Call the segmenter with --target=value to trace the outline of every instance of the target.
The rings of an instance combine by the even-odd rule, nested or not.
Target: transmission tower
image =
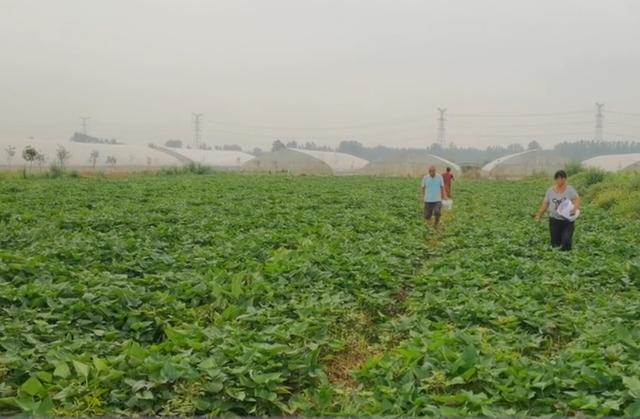
[[[438,108],[440,115],[438,119],[438,132],[437,143],[443,147],[447,146],[446,145],[446,129],[445,124],[446,120],[445,118],[445,114],[447,110],[446,108]]]
[[[201,144],[201,119],[203,115],[202,113],[192,113],[194,120],[194,144],[195,148],[199,148]]]
[[[603,141],[603,121],[604,117],[603,113],[603,109],[605,105],[601,103],[596,103],[597,110],[596,117],[595,134],[595,138],[594,136],[595,141]]]
[[[91,118],[86,116],[84,117],[80,117],[80,118],[82,122],[82,133],[85,135],[87,135],[87,121]]]

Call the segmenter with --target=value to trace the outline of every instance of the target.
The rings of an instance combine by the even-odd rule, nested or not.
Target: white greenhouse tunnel
[[[635,170],[640,171],[640,153],[631,153],[629,154],[617,154],[597,156],[583,161],[582,165],[587,168],[594,168],[612,172],[616,172],[626,170]]]
[[[450,168],[455,176],[460,176],[462,172],[461,168],[456,164],[442,157],[431,154],[427,155],[413,156],[412,155],[398,156],[384,160],[373,161],[361,169],[360,173],[365,175],[382,176],[401,176],[418,177],[426,175],[430,166],[435,166],[438,173],[443,173],[447,167]]]
[[[218,150],[187,149],[185,148],[170,148],[169,151],[176,153],[190,160],[191,162],[206,166],[225,168],[240,167],[248,161],[254,158],[254,156],[250,154],[238,151]],[[163,150],[168,150],[164,148],[159,148]]]
[[[69,155],[64,163],[66,167],[78,168],[92,168],[95,164],[95,168],[134,168],[167,167],[183,165],[179,160],[164,152],[141,145],[133,145],[89,143],[82,143],[66,141],[27,140],[15,141],[6,141],[0,141],[0,167],[33,165],[34,166],[49,166],[58,162],[57,151],[62,146]],[[45,159],[30,163],[23,158],[23,152],[27,146],[33,147]],[[8,151],[12,147],[16,154],[11,158]]]
[[[349,154],[338,152],[321,151],[300,149],[289,149],[291,150],[305,154],[315,158],[329,165],[334,172],[352,172],[360,169],[366,166],[369,162],[366,160]]]
[[[539,173],[552,174],[565,167],[568,160],[549,150],[535,149],[513,154],[496,159],[483,166],[480,173],[484,177],[517,179],[532,175]]]

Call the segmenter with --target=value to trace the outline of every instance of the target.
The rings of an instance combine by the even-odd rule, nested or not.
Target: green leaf
[[[231,284],[231,294],[232,296],[237,298],[238,297],[242,294],[243,285],[242,276],[240,275],[236,275],[232,277]]]
[[[23,392],[28,394],[32,396],[38,395],[46,392],[45,388],[38,379],[34,375],[21,385],[20,390]]]
[[[256,389],[254,393],[256,397],[267,400],[271,401],[275,401],[277,398],[277,393],[275,392],[264,389]]]
[[[93,363],[95,370],[99,373],[105,371],[107,371],[109,368],[107,361],[101,358],[95,357],[93,359]]]
[[[204,387],[208,392],[217,393],[223,390],[224,386],[222,382],[209,382],[204,385]]]
[[[125,351],[126,354],[130,357],[138,361],[142,361],[147,356],[147,352],[146,351],[141,345],[136,342],[134,342],[130,344],[130,345]]]
[[[464,350],[461,357],[462,365],[465,370],[469,370],[474,367],[477,359],[477,351],[473,345],[467,345]]]
[[[127,379],[126,378],[125,383],[131,386],[133,392],[137,392],[142,389],[150,387],[150,383],[144,380],[135,380]]]
[[[608,401],[604,402],[602,406],[610,411],[612,411],[610,410],[616,411],[620,408],[621,402],[620,400],[606,400]]]
[[[142,393],[138,393],[137,396],[139,399],[146,400],[150,400],[154,398],[153,394],[152,392],[148,390],[144,390]]]
[[[3,397],[5,398],[0,398],[0,408],[17,408],[19,407],[17,403],[16,402],[16,398],[14,397]],[[4,410],[0,410],[1,413]]]
[[[54,405],[52,400],[49,396],[41,401],[33,413],[34,413],[35,416],[45,416],[49,415],[52,410],[54,409]]]
[[[161,376],[166,379],[172,381],[179,379],[182,375],[181,371],[178,369],[173,365],[169,363],[167,363],[162,367],[161,372]]]
[[[74,360],[73,359],[73,363],[74,369],[75,369],[77,374],[86,379],[88,378],[90,370],[89,366],[81,362]]]
[[[264,384],[270,382],[275,382],[280,380],[278,380],[282,374],[280,373],[272,373],[256,374],[252,371],[251,370],[250,375],[254,382],[258,384]]]
[[[51,373],[43,371],[40,371],[35,374],[42,382],[51,383],[53,378]]]
[[[246,397],[246,393],[245,392],[235,388],[228,388],[227,390],[226,388],[226,393],[231,397],[237,400],[243,401]]]
[[[23,410],[25,412],[32,414],[37,410],[40,404],[40,402],[35,400],[32,398],[27,398],[19,397],[21,398],[16,398],[15,401],[19,408]]]
[[[631,417],[639,417],[640,415],[640,400],[638,400],[633,403],[626,408],[624,412],[626,416]]]
[[[640,379],[634,376],[630,377],[623,377],[623,383],[627,388],[632,396],[635,398],[640,398]]]
[[[318,392],[318,404],[322,410],[328,409],[331,405],[334,393],[332,388],[327,385],[323,385]]]

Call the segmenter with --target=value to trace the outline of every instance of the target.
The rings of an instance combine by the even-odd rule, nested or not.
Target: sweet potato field
[[[640,224],[586,205],[576,229],[574,252],[552,252],[547,245],[547,226],[531,219],[547,185],[538,181],[463,181],[455,186],[455,211],[446,214],[442,230],[434,235],[423,226],[416,190],[420,180],[355,177],[300,177],[221,175],[157,175],[116,179],[52,179],[0,180],[0,415],[418,415],[623,415],[640,415]]]

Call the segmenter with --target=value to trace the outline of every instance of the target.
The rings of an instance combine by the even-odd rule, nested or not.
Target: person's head
[[[436,167],[434,165],[430,165],[428,169],[428,172],[430,176],[435,176],[436,172]]]
[[[557,186],[564,186],[566,183],[567,177],[567,173],[563,170],[559,170],[555,173],[554,178],[555,182]]]
[[[447,173],[451,172],[451,168],[450,167],[446,167],[446,172],[449,172]]]

